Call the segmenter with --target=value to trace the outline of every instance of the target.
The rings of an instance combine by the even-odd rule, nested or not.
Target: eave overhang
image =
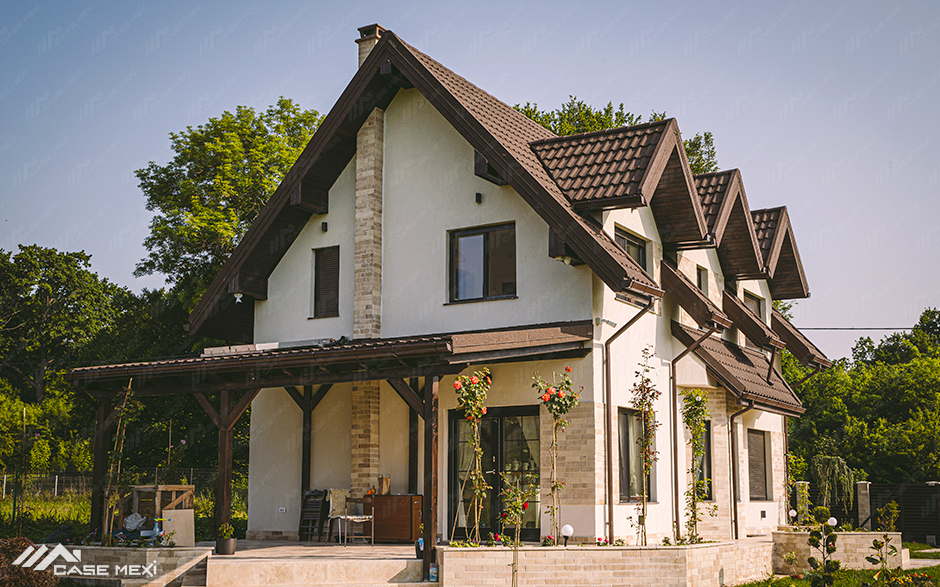
[[[735,326],[745,334],[749,341],[763,349],[772,351],[786,348],[784,342],[780,340],[768,326],[735,296],[727,291],[723,291],[722,308],[725,313],[733,322]]]
[[[773,310],[771,318],[773,331],[779,338],[785,342],[788,351],[803,365],[814,368],[823,369],[829,368],[833,363],[812,342],[777,310]]]
[[[707,329],[714,328],[719,331],[732,327],[732,321],[697,287],[676,268],[664,259],[661,263],[661,279],[663,287],[667,296],[675,300],[692,318],[701,327]]]

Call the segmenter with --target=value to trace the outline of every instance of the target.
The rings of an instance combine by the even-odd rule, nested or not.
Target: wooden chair
[[[299,541],[312,541],[315,535],[318,543],[322,536],[324,501],[326,492],[322,490],[313,490],[305,492],[302,503],[299,527]]]

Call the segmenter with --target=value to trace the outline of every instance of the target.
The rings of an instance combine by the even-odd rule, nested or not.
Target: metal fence
[[[195,493],[209,492],[214,496],[218,471],[214,469],[180,468],[170,471],[164,468],[132,469],[123,475],[129,484],[136,485],[165,484],[179,484],[183,482],[196,486]],[[80,495],[90,493],[92,485],[92,473],[72,472],[56,472],[32,473],[26,475],[24,481],[25,493],[30,496],[53,497],[63,495]],[[0,476],[2,480],[2,499],[12,496],[16,476],[11,472],[2,472]],[[247,471],[236,469],[233,473],[233,484],[242,485],[247,478]]]

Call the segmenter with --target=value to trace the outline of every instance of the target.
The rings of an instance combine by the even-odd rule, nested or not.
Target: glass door
[[[503,480],[499,473],[506,473],[510,478],[517,479],[528,473],[535,475],[538,480],[540,467],[539,436],[539,418],[537,406],[523,406],[514,408],[491,408],[481,423],[482,466],[485,479],[490,488],[486,493],[480,518],[481,537],[484,541],[490,533],[501,533],[505,530],[501,524],[502,505],[499,496],[503,488]],[[450,431],[449,520],[452,527],[457,526],[456,537],[465,538],[467,526],[472,528],[474,514],[471,510],[473,492],[471,481],[467,479],[473,458],[469,442],[470,426],[460,411],[452,410],[450,414]],[[537,541],[539,537],[539,503],[537,498],[528,507],[523,521],[522,540]]]

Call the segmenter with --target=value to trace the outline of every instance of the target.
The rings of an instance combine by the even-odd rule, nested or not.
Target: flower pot
[[[236,538],[219,538],[216,542],[216,555],[233,555],[236,550]]]
[[[415,551],[417,559],[423,559],[423,538],[415,541]]]

